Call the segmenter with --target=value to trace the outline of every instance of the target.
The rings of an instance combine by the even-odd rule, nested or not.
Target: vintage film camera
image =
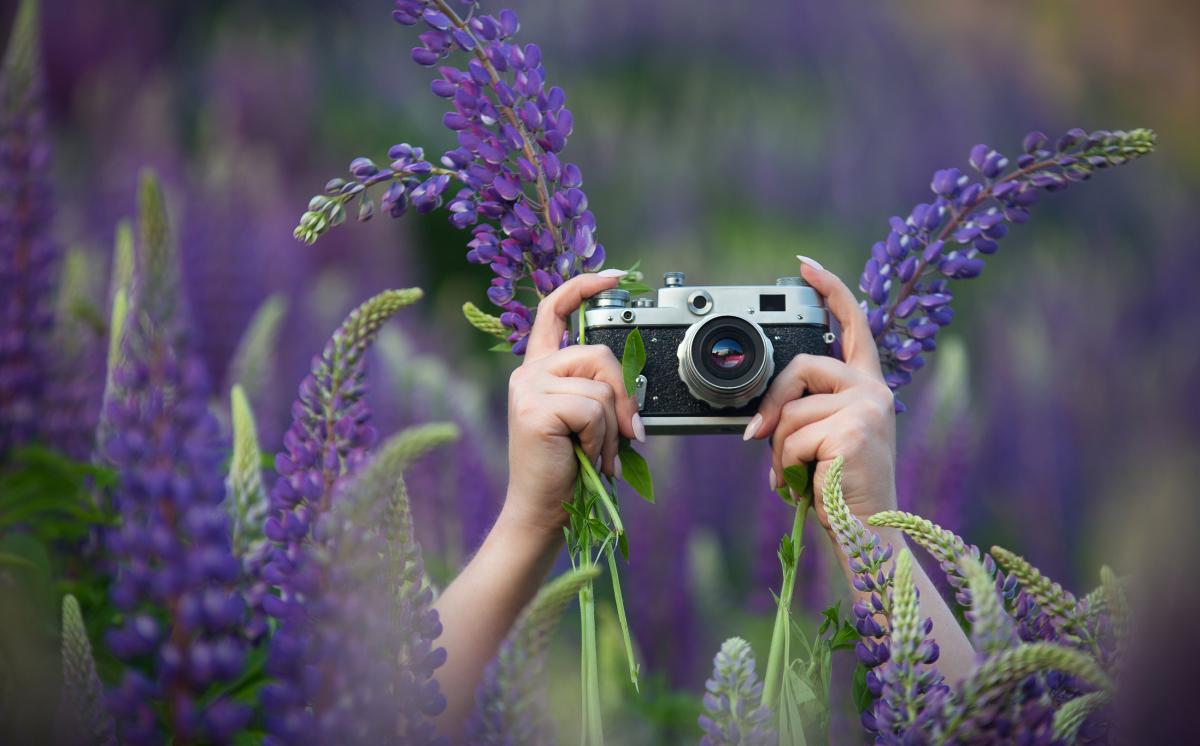
[[[667,272],[656,298],[631,298],[629,291],[618,289],[604,291],[591,298],[583,316],[587,343],[607,345],[620,360],[628,333],[639,328],[646,350],[646,363],[637,383],[638,408],[648,433],[669,434],[712,433],[741,433],[755,412],[760,399],[774,377],[797,353],[828,355],[833,338],[823,298],[800,277],[782,277],[767,286],[686,286],[682,272]]]

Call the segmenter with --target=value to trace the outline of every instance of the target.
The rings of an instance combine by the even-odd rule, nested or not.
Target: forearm
[[[444,629],[437,642],[447,650],[447,662],[437,670],[437,678],[448,705],[438,720],[439,730],[451,735],[457,733],[472,708],[474,693],[486,665],[493,657],[521,611],[537,592],[562,544],[561,531],[530,524],[508,507],[514,502],[509,500],[479,550],[434,604]]]
[[[975,664],[975,651],[951,610],[919,563],[913,562],[913,580],[919,592],[919,603],[921,615],[932,620],[933,626],[930,636],[937,642],[940,652],[937,666],[949,683],[957,683],[969,674]],[[883,545],[891,544],[896,554],[907,546],[903,532],[889,528],[876,528],[877,532]],[[835,547],[843,572],[849,582],[853,575],[849,568],[848,559],[842,551]],[[868,595],[855,590],[855,594],[865,600]]]

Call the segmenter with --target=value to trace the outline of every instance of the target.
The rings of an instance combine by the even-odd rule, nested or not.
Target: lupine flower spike
[[[601,574],[598,566],[570,570],[545,586],[524,611],[495,658],[488,666],[475,696],[476,707],[467,723],[465,733],[467,742],[481,746],[503,746],[509,744],[552,744],[557,742],[545,697],[545,659],[553,631],[566,607],[580,590]]]
[[[53,197],[50,184],[50,143],[47,136],[39,30],[39,3],[35,0],[24,0],[18,9],[0,72],[0,403],[0,455],[36,438],[50,347],[49,339],[53,321],[53,286],[59,262],[59,248],[52,237]]]
[[[262,564],[261,580],[274,591],[254,600],[279,621],[270,643],[266,670],[274,679],[262,693],[272,714],[267,723],[268,730],[279,743],[297,743],[308,737],[316,726],[313,704],[322,691],[329,692],[331,670],[314,677],[312,654],[327,665],[328,660],[311,648],[334,610],[320,592],[330,587],[328,560],[333,533],[320,534],[315,529],[330,512],[347,476],[359,469],[376,438],[366,403],[365,352],[383,324],[399,310],[422,297],[419,289],[384,291],[353,311],[334,334],[321,355],[314,358],[311,373],[302,382],[292,410],[293,422],[284,437],[284,451],[276,456],[277,479],[271,491],[264,532],[271,543]]]
[[[74,596],[67,594],[62,603],[62,690],[58,710],[56,743],[62,746],[116,746],[115,728],[107,707],[104,691],[96,669],[91,647],[78,603]]]
[[[736,637],[725,640],[713,661],[713,673],[706,683],[706,691],[703,701],[705,712],[698,718],[705,735],[701,740],[702,746],[772,746],[780,740],[771,724],[772,716],[769,708],[761,703],[763,684],[757,679],[753,654],[748,643]]]
[[[1154,150],[1155,132],[1146,129],[1088,132],[1074,128],[1052,144],[1045,134],[1034,131],[1023,138],[1023,152],[1014,162],[986,145],[975,145],[968,159],[977,179],[955,167],[935,172],[930,185],[934,200],[917,205],[907,217],[892,216],[888,237],[874,245],[858,285],[867,296],[864,306],[879,349],[887,383],[895,391],[911,381],[913,373],[924,365],[924,355],[935,349],[937,331],[953,320],[951,281],[979,277],[985,266],[985,258],[995,253],[1010,224],[1024,223],[1042,191],[1060,191],[1070,184],[1090,178],[1096,171],[1128,162]]]
[[[511,9],[494,16],[482,13],[475,2],[466,3],[470,12],[463,18],[443,0],[396,0],[393,17],[400,25],[425,27],[411,56],[420,66],[436,67],[439,77],[430,85],[434,94],[448,100],[452,108],[442,117],[445,126],[456,133],[459,145],[431,163],[421,148],[403,142],[389,149],[387,167],[362,156],[351,161],[349,179],[335,178],[326,185],[325,194],[313,197],[294,234],[309,244],[330,228],[345,221],[350,203],[357,201],[357,219],[368,220],[377,212],[372,189],[382,190],[378,208],[397,218],[410,208],[426,213],[442,206],[452,181],[460,185],[447,202],[452,225],[472,232],[467,254],[469,262],[491,266],[494,275],[487,297],[504,311],[499,318],[515,353],[522,354],[533,313],[517,296],[522,289],[541,297],[578,272],[600,269],[606,251],[595,239],[596,223],[583,190],[580,168],[560,158],[574,125],[562,88],[547,85],[540,48],[533,44],[521,45],[513,40],[520,23]],[[467,57],[464,67],[443,64],[457,51]]]
[[[883,682],[875,670],[891,658],[887,639],[889,632],[878,620],[886,622],[891,612],[892,599],[893,569],[890,563],[893,553],[892,545],[881,546],[879,536],[866,528],[859,519],[851,514],[842,496],[840,483],[844,461],[840,456],[827,471],[822,489],[826,511],[839,546],[849,559],[850,568],[854,574],[852,582],[855,589],[868,595],[867,601],[857,601],[853,606],[856,628],[862,637],[855,648],[858,660],[869,669],[867,675],[867,687],[873,697],[878,698],[882,692]],[[863,725],[869,732],[877,732],[876,715],[872,708],[862,714]]]
[[[124,620],[105,637],[109,649],[128,666],[110,702],[123,742],[152,744],[164,730],[180,738],[228,743],[247,721],[249,709],[228,697],[211,695],[212,687],[234,681],[243,673],[247,649],[240,635],[246,605],[238,588],[239,566],[231,551],[229,518],[221,503],[224,498],[221,467],[224,450],[215,420],[208,411],[208,390],[202,363],[190,350],[185,313],[179,293],[175,250],[157,181],[145,175],[139,195],[141,242],[129,312],[105,408],[109,431],[102,451],[121,475],[112,496],[119,523],[105,529],[105,544],[117,568],[109,596]]]

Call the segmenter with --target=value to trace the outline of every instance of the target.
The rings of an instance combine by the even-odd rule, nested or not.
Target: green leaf
[[[636,392],[636,379],[643,369],[646,361],[646,354],[643,340],[640,331],[636,328],[627,334],[622,357],[622,371],[627,394],[632,397]]]
[[[633,449],[628,440],[622,439],[618,454],[620,461],[623,479],[640,495],[651,504],[655,502],[654,488],[651,472],[645,459]]]
[[[512,344],[506,341],[503,341],[493,346],[488,349],[489,352],[512,352]]]
[[[783,485],[777,491],[782,500],[794,505],[797,500],[805,499],[812,500],[812,477],[816,464],[797,464],[785,468],[783,472]]]
[[[617,545],[619,550],[626,561],[629,559],[629,548],[627,534],[623,533],[619,535]]]
[[[810,686],[802,680],[793,668],[789,667],[784,673],[779,710],[779,736],[781,744],[792,744],[798,746],[803,746],[807,743],[802,714],[802,705],[815,698],[815,694]]]
[[[647,294],[654,290],[645,283],[635,280],[627,282],[622,281],[619,285],[619,289],[625,290],[629,292],[631,296]]]
[[[867,687],[866,681],[867,669],[863,664],[859,663],[856,667],[854,672],[852,688],[853,699],[857,711],[861,713],[867,711],[872,705],[873,699]]]
[[[853,650],[861,637],[857,630],[848,622],[843,620],[841,626],[830,640],[829,643],[831,651],[846,650]]]

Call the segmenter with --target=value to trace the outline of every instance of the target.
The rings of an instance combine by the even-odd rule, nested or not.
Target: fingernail
[[[596,471],[599,472],[601,468],[602,455],[598,455],[595,459],[593,464]]]
[[[823,271],[824,267],[816,260],[803,255],[797,255],[797,259],[802,263],[807,265],[817,270]]]
[[[641,418],[639,414],[634,414],[631,423],[635,438],[639,442],[644,443],[646,439],[645,429]]]
[[[613,471],[614,479],[619,480],[622,478],[622,469],[620,459],[619,457],[614,458],[614,462]]]
[[[769,472],[769,478],[770,486],[772,490],[778,489],[778,486],[776,474],[772,466]]]
[[[625,270],[617,269],[605,269],[596,274],[602,277],[621,277],[629,273]]]
[[[763,420],[761,414],[755,414],[745,429],[743,436],[743,441],[748,441],[754,437],[761,425]]]

